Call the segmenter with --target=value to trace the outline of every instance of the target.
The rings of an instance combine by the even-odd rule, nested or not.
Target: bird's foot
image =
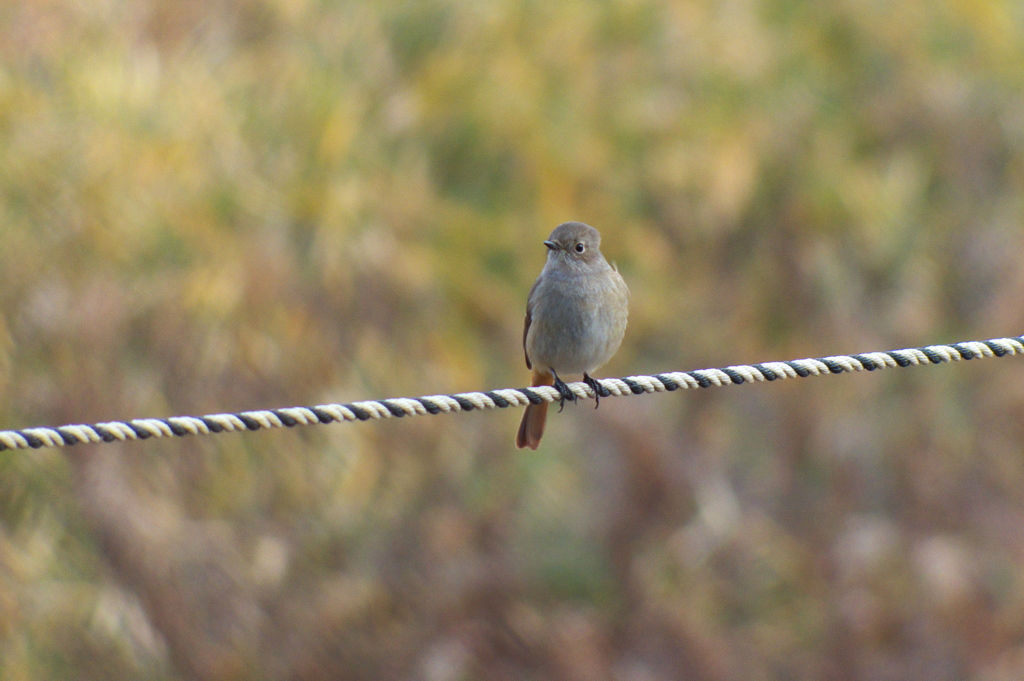
[[[567,384],[560,379],[556,373],[552,371],[554,378],[554,388],[560,393],[559,410],[560,413],[564,407],[565,400],[568,400],[574,403],[577,401],[577,396],[568,388]]]
[[[587,373],[583,373],[583,381],[595,392],[595,408],[596,410],[599,406],[600,397],[606,397],[610,395],[610,391]]]

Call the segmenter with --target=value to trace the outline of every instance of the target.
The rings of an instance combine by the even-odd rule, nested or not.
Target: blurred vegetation
[[[633,292],[627,340],[604,376],[893,348],[1024,333],[1024,12],[1015,1],[895,2],[572,0],[255,0],[26,0],[0,4],[0,429],[522,386],[521,315],[550,228],[570,218],[597,226]],[[597,413],[584,403],[553,418],[539,453],[513,450],[518,413],[506,412],[0,455],[0,677],[7,679],[793,679],[1021,679],[1024,668],[1024,366],[1014,359],[606,402]]]

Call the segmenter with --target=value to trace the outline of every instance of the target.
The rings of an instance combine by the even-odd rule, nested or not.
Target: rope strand
[[[82,425],[67,425],[54,428],[41,427],[0,432],[0,450],[69,446],[80,443],[95,443],[264,429],[352,421],[514,407],[557,401],[562,397],[552,386],[536,387],[408,398],[401,398],[207,415],[202,417],[179,416],[162,419],[150,418]],[[711,387],[898,367],[1024,354],[1024,336],[898,350],[733,366],[729,367],[604,379],[598,379],[600,397],[607,397]],[[595,393],[583,382],[566,384],[577,398],[592,399]]]

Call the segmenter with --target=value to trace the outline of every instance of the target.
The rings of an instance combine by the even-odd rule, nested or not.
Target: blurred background
[[[22,0],[0,4],[0,429],[525,386],[521,333],[526,295],[546,256],[541,240],[566,219],[594,224],[633,292],[624,347],[599,376],[621,376],[1024,334],[1024,7],[1008,0],[871,1],[755,0],[420,0]],[[1018,679],[1024,676],[1024,364],[1008,359],[624,399],[565,407],[536,453],[512,447],[520,410],[0,454],[0,677],[7,679],[555,679],[559,680]]]

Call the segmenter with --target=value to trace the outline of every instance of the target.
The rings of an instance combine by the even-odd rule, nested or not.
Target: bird
[[[567,222],[557,226],[544,243],[548,250],[545,266],[532,287],[528,296],[523,335],[523,345],[527,369],[532,371],[532,386],[554,386],[560,394],[560,411],[567,399],[575,403],[576,397],[560,377],[570,374],[582,374],[583,381],[594,390],[598,408],[601,392],[607,393],[589,374],[610,360],[621,344],[627,324],[629,291],[617,268],[607,262],[600,250],[601,236],[597,229],[580,222]],[[516,438],[516,447],[536,450],[544,433],[548,402],[527,405]]]

